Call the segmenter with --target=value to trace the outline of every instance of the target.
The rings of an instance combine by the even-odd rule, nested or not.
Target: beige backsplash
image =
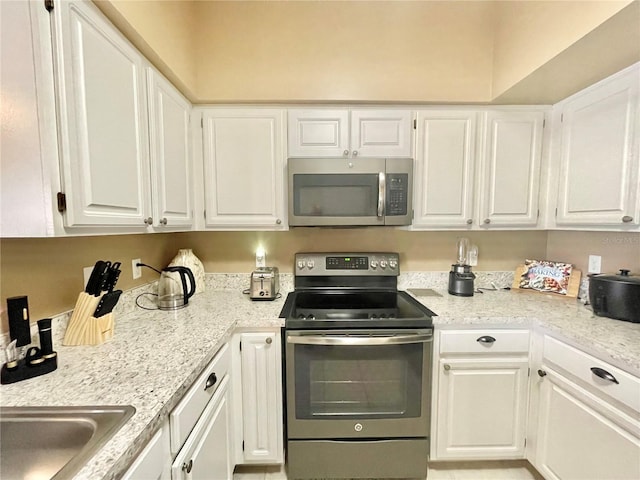
[[[125,290],[155,280],[158,276],[149,269],[143,269],[143,278],[133,281],[131,271],[131,259],[137,258],[158,268],[165,266],[180,248],[192,248],[209,273],[249,273],[255,267],[254,252],[260,244],[266,251],[268,265],[278,266],[283,273],[292,273],[294,252],[303,251],[396,251],[401,254],[401,271],[447,271],[454,260],[456,238],[463,235],[479,246],[479,262],[476,271],[511,271],[526,258],[543,258],[570,261],[585,271],[589,253],[602,255],[603,271],[613,271],[624,266],[640,272],[640,234],[529,231],[509,232],[414,232],[390,228],[329,229],[301,228],[283,232],[190,232],[186,233],[33,239],[0,239],[0,306],[2,313],[1,333],[7,330],[6,297],[28,294],[32,321],[72,309],[83,286],[82,269],[100,259],[121,261],[124,269],[117,287]]]

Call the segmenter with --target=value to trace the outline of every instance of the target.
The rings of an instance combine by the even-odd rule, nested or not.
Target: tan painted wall
[[[83,268],[94,265],[97,260],[122,261],[122,272],[116,287],[124,290],[153,281],[158,275],[143,267],[143,277],[138,280],[132,280],[131,259],[141,258],[143,262],[157,267],[168,264],[178,250],[174,247],[175,240],[171,234],[155,234],[151,235],[132,235],[88,237],[0,239],[0,333],[8,330],[6,311],[6,298],[21,295],[28,295],[32,322],[73,309],[78,295],[83,288]]]
[[[632,0],[614,0],[560,1],[496,1],[496,25],[494,43],[493,80],[492,97],[497,97],[515,84],[562,52],[632,2]]]
[[[572,263],[585,274],[588,269],[588,255],[600,255],[602,259],[602,272],[615,273],[620,269],[626,268],[636,274],[640,274],[640,233],[604,232],[578,232],[550,231],[548,235],[547,254],[550,260],[560,260]]]
[[[123,272],[117,287],[125,289],[155,280],[158,276],[149,269],[143,269],[144,274],[141,280],[132,281],[130,262],[132,258],[140,258],[146,263],[159,267],[166,265],[180,248],[192,248],[210,273],[250,273],[255,267],[255,248],[261,244],[267,252],[267,264],[280,267],[282,272],[289,273],[293,271],[293,254],[300,251],[381,250],[398,251],[401,255],[401,271],[448,271],[454,259],[456,238],[462,233],[450,232],[412,232],[388,228],[328,229],[300,228],[285,232],[197,232],[166,234],[38,239],[0,239],[0,308],[2,312],[1,332],[7,331],[6,297],[28,294],[33,321],[72,309],[83,286],[82,268],[102,258],[123,262]],[[601,255],[603,271],[612,272],[626,267],[636,273],[640,272],[640,233],[590,232],[523,231],[519,232],[467,232],[463,234],[479,246],[479,263],[475,271],[512,270],[527,257],[571,262],[586,273],[588,254]]]
[[[197,48],[198,75],[196,89],[200,101],[209,102],[241,101],[418,101],[461,102],[489,100],[492,58],[492,7],[490,2],[460,2],[438,1],[421,2],[373,1],[342,2],[320,1],[295,2],[283,1],[222,2],[197,2],[198,33]]]
[[[196,16],[195,2],[188,0],[93,0],[98,7],[153,64],[188,97],[192,100],[196,100],[194,89],[196,82],[195,32]]]

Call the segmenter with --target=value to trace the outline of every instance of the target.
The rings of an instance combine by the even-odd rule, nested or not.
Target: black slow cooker
[[[630,275],[630,271],[622,269],[619,274],[595,274],[589,275],[589,299],[595,315],[621,320],[630,321],[636,323],[640,323],[640,276],[636,275]]]

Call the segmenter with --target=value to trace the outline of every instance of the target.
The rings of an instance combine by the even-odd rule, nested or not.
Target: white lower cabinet
[[[530,458],[533,464],[547,480],[633,480],[640,478],[640,416],[636,404],[640,399],[640,379],[618,369],[598,359],[550,337],[545,337],[542,361],[535,375],[537,381],[532,383],[532,397],[537,394],[537,402],[532,409],[537,415],[536,447]]]
[[[240,333],[234,336],[234,371],[241,371],[240,375],[235,375],[234,394],[236,410],[234,416],[236,437],[236,464],[284,464],[282,376],[282,355],[280,329],[269,331]]]
[[[219,351],[209,365],[195,382],[191,388],[171,413],[169,418],[171,434],[171,452],[174,456],[170,475],[173,480],[184,479],[213,479],[217,480],[232,479],[234,466],[231,421],[231,393],[230,384],[231,358],[229,345],[225,345]]]
[[[214,479],[219,480],[232,479],[234,466],[231,456],[231,445],[229,441],[230,429],[230,421],[229,378],[225,377],[213,398],[209,403],[187,440],[172,464],[171,471],[173,480],[181,479],[206,480]]]
[[[166,421],[161,428],[151,439],[124,475],[121,480],[169,480],[171,476],[170,468],[171,464],[170,449],[170,440],[169,425]]]
[[[459,460],[524,458],[527,408],[528,402],[529,330],[493,330],[448,330],[439,332],[437,344],[438,357],[434,363],[434,390],[432,416],[432,435],[431,460],[455,459]]]

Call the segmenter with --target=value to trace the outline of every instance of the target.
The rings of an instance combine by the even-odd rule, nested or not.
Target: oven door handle
[[[432,341],[433,334],[430,333],[426,334],[399,335],[393,336],[363,336],[325,335],[321,336],[303,335],[287,335],[287,343],[294,344],[313,345],[361,346],[392,345],[396,345],[422,343],[427,343]]]

